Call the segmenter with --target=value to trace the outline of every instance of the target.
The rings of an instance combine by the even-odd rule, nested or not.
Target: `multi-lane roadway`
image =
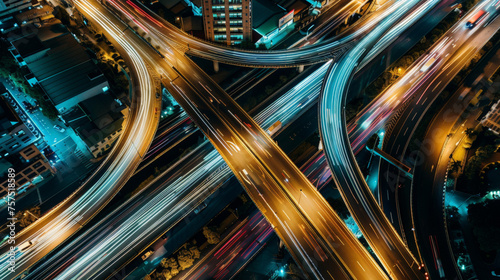
[[[392,132],[384,141],[384,150],[401,160],[405,160],[412,136],[425,113],[437,97],[463,67],[469,62],[489,39],[500,28],[500,22],[497,18],[498,12],[493,5],[496,1],[482,1],[447,32],[421,60],[415,62],[414,66],[408,70],[405,80],[412,84],[412,88],[408,91],[413,97],[395,125]],[[435,266],[429,236],[436,236],[436,246],[440,253],[440,260],[444,275],[451,278],[458,274],[449,249],[443,222],[443,175],[447,167],[447,161],[452,150],[450,147],[458,143],[461,137],[460,133],[450,134],[450,119],[444,119],[439,122],[435,122],[434,129],[430,132],[437,143],[423,144],[418,155],[414,152],[415,173],[413,187],[406,183],[404,188],[399,190],[399,208],[394,204],[398,199],[393,192],[387,192],[391,197],[384,204],[388,209],[399,209],[406,238],[413,248],[417,248],[417,240],[420,254],[425,261],[431,277],[439,277],[439,268]],[[402,183],[398,178],[398,172],[383,163],[381,171],[381,187],[387,190],[393,190],[398,185]],[[471,30],[465,26],[470,17],[482,9],[490,14]],[[420,82],[415,78],[424,63],[432,57],[437,61],[426,72],[425,79]],[[446,142],[453,144],[441,150]],[[410,198],[410,192],[413,193],[413,199]]]
[[[155,115],[155,111],[159,105],[158,101],[155,97],[154,88],[150,74],[144,62],[131,43],[124,39],[122,29],[113,26],[109,29],[110,39],[123,53],[132,71],[135,89],[130,113],[124,124],[123,133],[108,157],[92,176],[79,188],[75,192],[30,226],[17,234],[16,239],[16,245],[18,246],[25,242],[32,242],[31,246],[22,251],[15,249],[16,260],[15,273],[11,273],[7,270],[10,245],[4,242],[0,249],[0,278],[5,279],[13,278],[19,274],[53,250],[67,238],[75,233],[97,213],[103,208],[125,183],[132,174],[141,161],[148,148],[156,130],[158,119]]]
[[[420,262],[414,257],[382,211],[365,180],[363,175],[355,159],[349,140],[344,111],[349,82],[362,59],[371,52],[379,39],[398,30],[398,25],[408,25],[417,20],[438,2],[437,1],[425,1],[419,5],[418,1],[407,1],[399,7],[397,12],[385,19],[338,62],[332,63],[329,74],[324,83],[323,94],[320,103],[320,124],[322,140],[327,158],[335,180],[341,191],[342,196],[347,206],[371,247],[382,264],[392,278],[399,279],[425,279]],[[407,13],[411,14],[403,20],[399,19]],[[395,30],[389,28],[397,23]]]

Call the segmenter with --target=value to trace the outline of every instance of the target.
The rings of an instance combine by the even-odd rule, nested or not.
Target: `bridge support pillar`
[[[304,65],[300,65],[297,70],[299,73],[302,73],[304,69]]]
[[[214,70],[216,73],[219,72],[219,62],[214,60],[213,63]]]

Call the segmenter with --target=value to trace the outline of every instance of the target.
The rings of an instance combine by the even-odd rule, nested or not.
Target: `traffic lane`
[[[344,127],[345,122],[343,113],[344,103],[344,95],[334,94],[333,90],[337,92],[345,88],[349,80],[348,76],[356,67],[356,62],[362,58],[366,49],[375,43],[371,39],[375,36],[371,34],[367,37],[340,62],[331,66],[329,77],[323,88],[328,88],[329,92],[325,94],[322,102],[321,111],[323,115],[321,125],[326,131],[322,131],[325,150],[329,152],[329,163],[334,170],[340,164],[345,165],[354,164],[357,170],[346,170],[346,175],[340,184],[344,186],[345,191],[343,195],[348,192],[353,188],[365,187],[369,196],[359,196],[358,199],[363,200],[370,197],[371,193],[363,180],[364,185],[360,184],[353,185],[346,176],[357,176],[362,178],[361,173],[355,162],[350,146],[344,143],[349,143],[347,132]],[[376,213],[378,220],[372,217],[371,222],[380,224],[375,226],[378,230],[368,231],[364,232],[371,232],[367,238],[381,261],[391,274],[398,274],[398,277],[402,277],[423,278],[422,272],[418,271],[419,266],[411,254],[406,249],[396,232],[391,232],[392,227],[378,207],[374,199],[370,199],[376,207],[369,208]],[[391,235],[391,241],[399,244],[389,244],[386,239],[387,246],[383,243],[379,243],[375,247],[377,236],[372,234],[377,232],[381,235]],[[402,248],[399,255],[395,255],[392,247]],[[380,27],[390,26],[396,18],[393,18]],[[407,262],[403,263],[403,267],[394,268],[394,263]],[[354,211],[360,208],[350,207],[350,210]],[[364,210],[370,210],[365,205]],[[379,228],[385,227],[384,232]],[[379,32],[386,32],[382,28]],[[339,117],[334,113],[338,111]],[[363,210],[360,214],[366,214]],[[331,84],[332,80],[337,83]],[[338,175],[337,180],[342,176]],[[405,8],[411,8],[411,5]],[[348,166],[343,167],[348,169]]]
[[[109,257],[109,254],[108,255]]]
[[[93,277],[98,274],[103,275],[110,275],[117,269],[123,272],[119,267],[121,262],[139,254],[140,250],[149,246],[147,242],[160,236],[165,227],[170,227],[186,213],[193,210],[198,204],[200,197],[204,198],[205,194],[200,194],[200,189],[210,193],[213,188],[217,188],[218,184],[211,181],[220,179],[224,181],[224,176],[230,176],[229,169],[226,174],[214,179],[212,177],[210,164],[213,157],[218,155],[212,149],[208,142],[203,146],[211,151],[210,156],[205,156],[195,153],[195,157],[208,162],[203,162],[187,171],[176,171],[173,175],[169,173],[169,187],[163,185],[159,187],[160,194],[146,197],[143,202],[138,204],[139,209],[131,216],[125,217],[116,228],[106,240],[101,238],[99,247],[85,253],[85,260],[92,260],[99,258],[99,263],[92,264],[92,269],[80,258],[78,263],[70,268],[74,271],[81,267],[78,277],[86,279]],[[208,175],[213,180],[203,181],[202,186],[196,183]],[[153,222],[136,224],[140,221],[144,221],[144,217],[149,217]],[[77,276],[65,272],[64,277],[69,278]],[[139,251],[129,247],[132,243]],[[163,181],[158,178],[155,184]],[[221,158],[218,164],[224,164]],[[186,165],[182,165],[181,169],[186,169]],[[130,205],[120,207],[126,209]],[[188,196],[185,192],[191,192]],[[114,265],[106,265],[110,262]]]
[[[447,33],[451,33],[453,37],[457,40],[455,44],[452,44],[452,47],[447,49],[447,53],[446,58],[450,52],[451,53],[452,53],[456,50],[455,47],[462,44],[468,40],[472,33],[470,30],[465,27],[465,25],[461,24],[460,25],[452,30],[452,32]],[[404,130],[403,135],[406,135],[408,132],[408,128],[410,127],[408,127]],[[402,147],[398,147],[394,153],[395,154],[399,154],[399,149]],[[416,113],[412,116],[414,117],[418,114]],[[392,187],[391,190],[395,189],[396,188]],[[390,143],[395,143],[391,141],[390,141]],[[408,118],[408,116],[405,117]],[[425,98],[424,101],[426,100]]]
[[[366,107],[357,119],[355,123],[349,125],[348,128],[349,133],[355,133],[351,138],[354,138],[353,146],[361,147],[364,140],[381,128],[385,120],[391,115],[393,111],[408,100],[415,97],[415,92],[419,87],[424,86],[433,75],[437,68],[436,65],[443,63],[441,60],[434,63],[433,68],[428,71],[419,71],[425,61],[425,58],[437,55],[432,52],[421,60],[404,76],[399,80],[393,86],[383,93],[382,98],[378,98]],[[447,53],[459,43],[454,44],[453,41],[445,38],[440,48],[440,52]],[[360,150],[353,149],[356,152]]]
[[[144,29],[147,33],[150,29],[154,31],[161,30],[160,34],[156,35],[166,38],[171,44],[186,49],[186,43],[189,53],[197,53],[202,57],[208,57],[222,62],[251,65],[259,67],[265,66],[270,67],[276,67],[276,65],[293,65],[314,63],[320,61],[325,61],[332,57],[332,47],[338,46],[338,42],[334,41],[329,43],[324,46],[318,46],[318,50],[296,50],[287,52],[283,52],[283,55],[276,56],[275,53],[281,51],[274,51],[273,53],[255,52],[250,52],[246,53],[206,43],[179,31],[176,27],[165,21],[150,11],[146,12],[147,8],[138,3],[141,7],[127,0],[128,6],[124,4],[119,6],[130,19],[136,21],[130,14],[136,14],[136,17],[142,18],[142,25],[145,25]],[[353,34],[349,34],[350,38],[362,35],[369,31],[380,20],[384,17],[383,13],[385,8],[390,6],[390,0],[383,7],[372,14],[370,20],[363,20],[364,25],[358,24],[358,30]],[[112,1],[115,6],[120,4]],[[201,47],[197,48],[198,44]]]
[[[354,13],[360,9],[363,3],[351,1],[345,1],[346,3],[338,5],[331,7],[324,13],[322,12],[320,16],[307,27],[305,28],[306,32],[309,32],[309,28],[313,29],[310,33],[306,33],[306,36],[296,42],[292,44],[290,48],[301,48],[309,45],[313,45],[322,41],[333,31],[341,24],[345,21],[346,18]],[[345,36],[349,32],[343,32]],[[298,31],[302,33],[302,30]],[[321,16],[325,15],[325,17]]]
[[[381,248],[388,247],[384,252],[377,248],[377,255],[381,254],[383,258],[387,258],[394,254],[394,251],[399,251],[398,258],[391,258],[394,260],[394,264],[398,263],[406,267],[410,267],[416,270],[418,270],[419,265],[413,257],[407,253],[407,249],[390,223],[386,224],[382,219],[386,217],[372,217],[368,214],[353,213],[353,217],[356,221],[360,221],[359,226],[365,232],[370,234],[365,234],[377,238],[371,241],[376,244],[377,242]],[[353,192],[349,192],[343,195],[350,207],[364,208],[366,213],[374,212],[379,207],[378,204],[373,205],[371,202],[376,200],[367,200],[363,198],[373,195],[371,192],[366,193],[365,188],[357,187],[354,192],[361,193],[363,194],[354,196]],[[335,174],[343,174],[343,176],[347,178],[346,169],[342,168],[334,168]],[[416,274],[412,274],[404,270],[404,268],[400,268],[403,275],[408,279],[414,278]],[[362,182],[354,181],[350,182],[350,185],[361,186]],[[357,171],[350,169],[349,173]],[[356,196],[361,198],[357,201]],[[387,243],[386,247],[381,245]],[[420,272],[417,276],[422,276]]]
[[[406,249],[396,233],[379,208],[356,163],[350,145],[345,145],[349,142],[347,131],[344,126],[345,121],[342,111],[344,107],[344,96],[330,92],[324,94],[321,109],[323,115],[321,123],[323,136],[323,142],[325,146],[325,151],[329,151],[330,157],[327,157],[329,164],[342,191],[342,195],[349,208],[354,214],[365,234],[365,238],[368,240],[379,259],[390,272],[397,277],[414,279],[423,278],[423,274],[418,269],[419,264],[415,261],[413,257]],[[346,58],[345,63],[340,63],[332,66],[329,77],[324,87],[336,92],[345,87],[349,74],[355,69],[355,62],[361,59],[364,49],[359,49],[361,53],[352,53]],[[361,204],[361,207],[355,207],[353,203]],[[360,192],[360,187],[367,191]],[[396,255],[394,248],[399,251]],[[329,84],[335,80],[335,84]]]
[[[431,89],[427,95],[431,97],[435,96],[444,89],[447,84],[460,70],[470,59],[473,55],[476,48],[467,46],[464,46],[462,51],[457,52],[458,54],[454,56],[451,62],[427,88]],[[405,151],[409,143],[409,139],[405,139],[407,128],[415,128],[420,118],[416,118],[417,115],[422,116],[423,112],[427,109],[432,100],[425,97],[420,100],[424,101],[418,106],[418,100],[410,107],[412,108],[406,116],[404,123],[399,130],[400,132],[404,129],[405,133],[392,134],[401,137],[401,141],[395,140],[387,141],[393,144],[390,151],[394,154],[394,146],[397,145],[395,153],[397,154],[402,145]],[[448,252],[447,247],[442,244],[448,244],[442,234],[438,236],[438,245],[441,247],[440,252],[444,253]],[[472,40],[468,40],[469,44],[474,45],[474,42],[483,44],[481,43],[487,42],[488,36],[481,35],[483,36],[474,36]],[[433,189],[429,191],[435,195],[433,199],[438,200],[434,202],[435,207],[438,207],[442,197],[442,192]],[[443,263],[448,271],[455,271],[448,269],[453,267],[453,264],[448,263],[448,258],[444,257]],[[415,209],[420,212],[426,212],[427,217],[431,217],[431,211],[426,211],[427,209]],[[431,255],[430,248],[427,249],[425,254],[427,257],[423,259],[428,260]],[[426,153],[426,157],[431,155],[436,156],[441,154],[438,153],[427,151]],[[431,166],[427,166],[426,170],[435,172],[433,165],[432,163]],[[430,231],[425,233],[422,233],[422,238],[429,235]],[[442,139],[446,139],[446,133],[441,132]],[[427,222],[423,221],[420,224],[420,228]],[[421,215],[415,215],[416,217],[420,217],[424,215],[424,213]],[[439,225],[443,221],[436,220]],[[432,271],[432,274],[436,275],[437,271]],[[419,229],[421,231],[426,231],[426,227],[425,229]],[[416,192],[421,189],[415,188]],[[426,242],[424,248],[429,246],[427,246]],[[413,118],[408,121],[411,116]],[[409,134],[412,135],[413,131]],[[418,231],[416,233],[420,235]]]
[[[343,197],[350,209],[365,209],[365,211],[353,211],[353,216],[359,223],[359,227],[366,233],[365,238],[372,238],[370,244],[379,244],[378,248],[372,247],[378,256],[386,260],[392,260],[393,265],[400,262],[405,267],[409,267],[417,271],[419,265],[407,250],[402,241],[389,223],[386,223],[385,215],[373,216],[368,213],[378,213],[379,207],[369,188],[363,187],[364,179],[362,176],[354,176],[351,174],[362,173],[356,165],[352,165],[354,158],[353,152],[342,150],[343,147],[351,148],[341,144],[340,141],[348,141],[347,134],[340,131],[334,130],[335,139],[325,138],[324,142],[334,143],[332,153],[343,156],[337,157],[339,161],[335,161],[329,166],[333,166],[333,174],[336,174],[339,186],[346,191],[341,192]],[[398,269],[405,278],[422,277],[420,271],[416,276],[411,269],[408,273],[403,267]],[[398,257],[394,257],[394,249],[399,252]],[[371,197],[374,199],[366,199]]]
[[[273,231],[271,226],[265,219],[259,211],[255,211],[255,213],[251,215],[246,219],[246,223],[238,233],[245,231],[246,237],[244,238],[235,234],[225,238],[230,240],[229,243],[222,241],[208,254],[183,276],[183,278],[202,279],[207,279],[211,277],[218,279],[222,279],[227,275],[236,275],[242,268],[246,262],[250,261],[253,257],[265,244]],[[329,171],[326,160],[322,151],[318,151],[309,161],[302,165],[301,169],[311,182],[321,181],[319,189],[325,185],[321,183],[323,181],[325,166],[328,173]]]
[[[87,217],[92,217],[94,213],[90,213],[86,211],[84,215],[75,215],[75,213],[66,213],[75,216],[69,220],[63,221],[54,221],[55,219],[49,221],[44,217],[38,221],[46,221],[49,226],[51,225],[54,226],[54,224],[59,224],[57,228],[62,227],[62,222],[67,224],[62,228],[74,232],[75,228],[74,225],[80,220],[81,222],[82,223],[88,220]],[[105,193],[100,194],[100,198],[97,198],[91,194],[89,194],[92,202],[92,206],[85,205],[85,209],[81,208],[81,210],[89,210],[93,211],[97,209],[98,210],[100,209],[99,205],[103,205],[101,203],[109,201],[109,198],[112,197],[117,190],[116,188],[106,188],[107,191],[100,190]],[[69,236],[69,233],[62,233],[59,229],[58,231],[60,238],[51,238],[50,245],[44,246],[44,249],[40,252],[45,252],[50,250],[56,247],[65,237]],[[27,268],[31,264],[37,261],[35,258],[39,259],[42,255],[38,253],[32,254],[23,254],[31,258],[28,265],[26,260],[20,261],[20,266],[18,266],[19,270]],[[138,162],[136,158],[136,162],[128,160],[121,160],[121,164],[114,165],[121,169],[129,167],[134,168]],[[74,196],[73,196],[64,202],[63,201],[64,206],[60,205],[54,210],[50,213],[64,213],[63,208],[71,206],[67,204]],[[144,149],[143,141],[147,141],[149,135],[152,137],[151,133],[149,134],[144,133],[143,140],[136,143],[136,146],[140,149]],[[119,143],[126,141],[127,135],[130,134],[125,131],[123,136],[118,142],[116,146],[118,149],[114,149],[118,154],[122,151],[118,151],[120,145]],[[24,237],[29,231],[34,232],[30,229],[35,229],[37,223],[32,227],[20,234],[21,238],[21,242],[24,241]],[[112,179],[114,183],[120,183],[124,180],[119,180],[115,177]],[[120,175],[128,176],[128,172],[121,172]],[[35,247],[40,247],[40,241],[38,241],[37,246],[35,243]],[[131,153],[126,156],[130,159]],[[5,247],[3,247],[1,252],[4,252]],[[143,128],[148,128],[150,127],[145,125]],[[118,158],[124,155],[117,155]],[[135,159],[135,155],[131,157]],[[131,129],[135,128],[132,125]],[[142,99],[145,101],[148,99]],[[142,109],[139,106],[138,109]],[[83,222],[82,219],[86,219]],[[133,120],[132,116],[130,119]],[[149,123],[154,123],[153,121]],[[117,188],[119,189],[119,185]],[[108,162],[109,160],[105,161]]]
[[[417,42],[429,31],[451,11],[451,6],[454,0],[444,0],[437,4],[435,8],[425,15],[415,24],[407,29],[404,33],[404,35],[399,37],[382,51],[374,58],[368,61],[363,61],[358,72],[354,76],[353,80],[362,82],[350,84],[349,94],[356,94],[362,90],[362,87],[366,87],[370,83],[390,66],[394,62],[392,58],[398,58],[404,55]],[[367,76],[369,80],[364,81]]]
[[[58,208],[57,206],[57,210],[61,209],[61,212],[52,211],[51,213],[58,214],[63,212],[62,209],[63,209],[60,204]],[[151,133],[143,133],[144,136],[146,136],[142,139],[148,139],[148,137],[147,136],[153,134]],[[135,145],[140,148],[139,149],[144,147],[144,145],[136,145],[138,144],[142,144],[139,142]],[[94,201],[95,202],[91,204],[93,205],[99,205],[98,201]],[[103,194],[102,198],[105,199],[109,198],[108,196],[104,195]],[[127,133],[126,131],[122,137],[127,137]],[[120,149],[120,145],[119,144],[115,145],[119,148],[116,149]],[[64,202],[73,202],[69,199]],[[82,216],[77,216],[78,219],[82,219]],[[53,244],[50,244],[55,246],[56,244],[54,241]],[[125,172],[124,175],[127,176],[127,172]],[[30,228],[32,229],[36,228],[34,226]],[[23,234],[28,232],[24,230]],[[132,122],[134,117],[131,117]],[[115,182],[120,182],[117,180],[115,180]],[[143,126],[147,128],[149,126]],[[93,209],[95,208],[91,208],[89,209]],[[131,165],[134,166],[134,164]],[[60,236],[64,237],[61,235],[60,235]]]
[[[449,36],[453,36],[453,38],[443,37],[445,38],[440,40],[446,44],[444,48],[438,48],[437,52],[444,53],[452,53],[454,48],[461,45],[468,40],[471,35],[475,34],[470,29],[466,28],[464,24],[460,24],[451,31],[447,33]],[[378,111],[381,107],[380,101],[378,101],[373,104],[375,106],[367,106],[367,110],[374,110],[376,107]],[[367,119],[368,123],[371,123],[371,120]],[[350,127],[350,131],[354,128]],[[410,80],[410,83],[414,82]],[[484,3],[481,4],[484,6]],[[445,42],[448,40],[448,43]],[[403,78],[403,80],[405,79],[407,78]],[[399,86],[398,88],[397,90],[399,90]],[[434,55],[433,53],[430,54]],[[417,73],[418,75],[418,70]]]
[[[265,133],[257,126],[252,126],[253,120],[242,115],[236,115],[232,114],[234,117],[222,118],[233,126],[250,147],[254,147],[252,151],[255,154],[260,154],[261,161],[273,174],[272,176],[286,185],[286,193],[290,193],[292,187],[296,195],[295,202],[302,210],[315,227],[322,230],[324,238],[330,238],[333,240],[339,240],[337,234],[341,234],[345,244],[347,241],[352,248],[356,248],[356,252],[359,256],[354,264],[354,258],[347,260],[343,258],[344,262],[350,262],[350,267],[358,267],[358,264],[363,267],[368,269],[376,266],[381,277],[385,277],[378,267],[366,253],[357,240],[345,226],[341,220],[317,191],[314,187],[306,188],[310,184],[302,173],[298,174],[294,170],[290,170],[289,166],[297,167],[286,157],[283,157],[281,150],[268,142],[263,142],[267,140],[254,131],[260,131],[261,135]],[[198,81],[198,85],[194,85],[198,92],[206,92],[209,97],[209,101],[204,100],[205,104],[215,104],[212,109],[222,107],[229,108],[230,115],[233,111],[240,111],[231,100],[221,101],[221,93],[209,90],[210,86]],[[334,233],[342,228],[342,233]],[[299,203],[304,197],[306,202]],[[288,162],[291,165],[284,165]],[[300,186],[303,186],[302,192]]]
[[[112,212],[103,220],[99,221],[96,225],[89,229],[88,228],[70,244],[59,251],[50,259],[45,261],[36,267],[36,270],[31,271],[28,279],[46,279],[48,275],[52,275],[60,273],[58,269],[54,270],[53,267],[67,267],[82,256],[87,253],[88,248],[93,248],[97,244],[103,241],[102,237],[106,236],[122,226],[124,220],[135,210],[145,204],[153,197],[164,190],[164,188],[182,175],[187,176],[186,170],[191,170],[193,166],[199,165],[211,149],[209,143],[200,149],[200,153],[191,156],[185,159],[186,164],[174,166],[160,175],[159,178],[168,177],[165,181],[161,180],[157,180],[141,191],[141,195],[135,196],[124,204]],[[207,177],[200,176],[201,181]],[[102,261],[106,256],[101,256]]]
[[[343,268],[334,260],[334,255],[315,264],[316,259],[311,259],[320,249],[317,244],[305,242],[316,239],[311,232],[302,216],[298,214],[288,200],[280,191],[280,186],[272,186],[276,183],[270,178],[260,177],[265,175],[265,170],[260,170],[260,163],[253,160],[253,156],[239,140],[237,136],[230,136],[233,132],[225,128],[221,122],[215,129],[220,131],[224,138],[228,138],[240,148],[233,150],[234,154],[238,150],[238,155],[234,156],[228,148],[228,144],[223,143],[217,135],[213,135],[216,140],[210,140],[220,142],[222,147],[216,147],[223,157],[232,159],[227,161],[241,183],[245,186],[248,193],[253,199],[269,221],[276,227],[279,234],[291,250],[303,267],[308,268],[309,272],[319,277],[318,271],[322,271],[326,277],[328,270],[335,270],[331,274],[342,279],[347,279]],[[186,104],[183,106],[187,112],[196,108],[203,111],[198,113],[192,112],[189,114],[195,118],[200,118],[199,123],[201,128],[210,131],[208,135],[213,134],[213,130],[212,126],[217,120],[211,111],[203,108],[204,102],[198,99],[195,93],[190,94],[189,98],[185,97],[185,92],[179,88],[189,88],[188,84],[181,80],[176,80],[171,84],[174,84],[175,92],[183,97],[177,99]],[[253,182],[244,179],[242,171],[244,170],[252,175]],[[305,230],[307,237],[296,237],[293,233],[299,233]],[[289,216],[293,224],[289,225],[286,221]],[[200,120],[204,115],[210,122],[210,124],[204,120]],[[304,228],[300,227],[297,228],[298,224],[304,225]],[[261,187],[257,190],[257,186],[268,186],[265,188]],[[291,244],[298,244],[298,246],[291,246]],[[273,198],[266,200],[264,197]],[[282,211],[274,210],[272,209],[281,209]],[[305,248],[306,252],[301,251]]]
[[[91,177],[70,196],[63,203],[59,205],[49,212],[41,217],[34,223],[29,227],[23,230],[16,235],[17,243],[19,244],[25,241],[25,239],[35,234],[41,230],[47,224],[48,224],[67,209],[67,207],[77,202],[80,197],[80,195],[85,193],[92,188],[93,185],[99,181],[108,168],[111,163],[112,159],[111,157],[106,163],[106,165],[102,166],[96,171],[95,175]],[[0,254],[2,255],[6,253],[9,249],[7,245],[3,243],[0,247],[1,249]],[[117,148],[120,149],[124,144],[122,141]]]

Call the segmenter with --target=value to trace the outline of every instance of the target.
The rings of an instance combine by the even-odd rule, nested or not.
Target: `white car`
[[[65,132],[65,129],[62,127],[56,124],[56,125],[53,126],[54,129],[62,133]]]

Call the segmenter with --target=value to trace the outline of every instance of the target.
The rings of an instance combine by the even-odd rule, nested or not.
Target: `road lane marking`
[[[435,91],[437,87],[441,84],[442,81],[440,81],[433,89],[433,91]]]
[[[418,112],[416,112],[411,120],[413,121],[416,116],[417,116]]]
[[[290,218],[284,210],[283,208],[282,210],[283,212],[290,221],[291,219]]]
[[[358,265],[364,270],[362,271],[366,271],[363,267],[359,262],[360,261],[357,261]]]

